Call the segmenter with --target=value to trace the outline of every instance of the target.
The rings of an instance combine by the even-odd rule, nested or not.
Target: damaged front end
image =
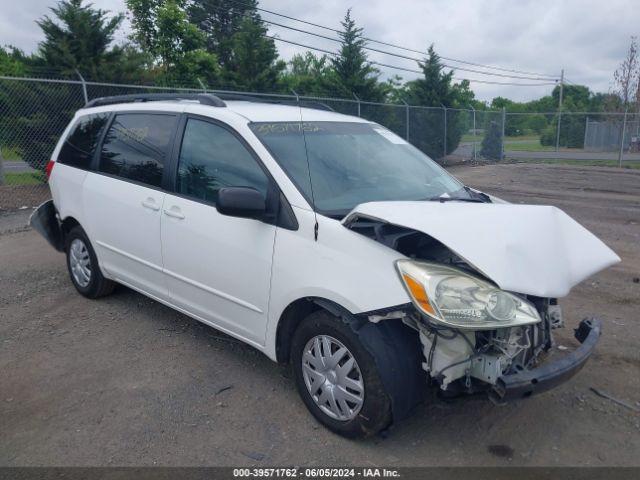
[[[601,321],[594,318],[583,320],[575,331],[575,338],[582,343],[576,350],[555,360],[547,358],[553,344],[552,331],[554,324],[546,314],[541,322],[533,325],[481,331],[467,331],[445,328],[435,325],[416,312],[414,316],[407,316],[404,322],[418,330],[423,349],[424,357],[423,368],[446,395],[451,396],[467,393],[487,392],[491,399],[498,402],[523,398],[548,390],[569,379],[582,368],[594,350],[601,332]]]
[[[565,381],[580,370],[594,350],[601,332],[601,321],[592,318],[583,320],[575,332],[575,337],[581,344],[574,352],[556,358],[552,351],[554,345],[553,330],[565,326],[556,298],[505,290],[471,263],[473,255],[462,256],[434,237],[418,230],[358,214],[349,217],[344,223],[347,228],[373,239],[405,255],[406,259],[398,260],[396,264],[399,276],[413,302],[399,317],[392,312],[374,316],[371,321],[382,321],[392,317],[399,318],[418,332],[423,352],[423,368],[445,396],[486,392],[497,402],[526,397],[547,390]],[[518,279],[526,277],[520,270]],[[528,286],[522,281],[523,291]]]
[[[575,337],[584,344],[577,352],[566,358],[551,362],[545,357],[554,345],[552,330],[563,326],[562,314],[556,300],[517,294],[501,290],[497,286],[462,269],[422,261],[408,260],[397,260],[398,271],[415,307],[415,313],[406,317],[404,322],[418,330],[424,357],[423,368],[440,388],[449,395],[487,391],[494,401],[525,397],[548,389],[569,378],[581,368],[595,347],[600,333],[600,322],[595,320],[583,321]]]

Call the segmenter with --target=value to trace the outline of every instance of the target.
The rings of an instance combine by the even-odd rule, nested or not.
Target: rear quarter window
[[[79,118],[72,130],[65,140],[59,153],[57,160],[59,163],[83,169],[89,169],[98,145],[102,131],[106,124],[109,117],[107,113],[101,113],[84,116]]]

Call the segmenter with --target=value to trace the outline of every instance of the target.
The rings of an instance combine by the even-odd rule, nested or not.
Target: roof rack
[[[87,103],[83,108],[87,108],[122,103],[131,103],[170,100],[197,100],[200,104],[217,107],[226,107],[225,102],[218,97],[212,94],[174,93],[156,93],[152,94],[138,94],[122,95],[96,98]]]
[[[271,97],[267,94],[259,96],[250,93],[246,94],[239,92],[230,92],[218,91],[216,95],[223,100],[234,101],[243,101],[261,103],[280,104],[285,105],[298,106],[327,111],[335,111],[334,109],[324,103],[317,101],[301,99],[297,100],[294,98],[287,98],[283,96]]]

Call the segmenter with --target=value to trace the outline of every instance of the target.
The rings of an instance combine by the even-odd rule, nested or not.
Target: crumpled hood
[[[571,288],[595,273],[619,262],[620,258],[599,239],[558,208],[551,206],[449,202],[394,202],[367,202],[358,206],[346,217],[345,222],[355,214],[369,217],[422,232],[438,240],[504,290],[543,297],[562,297],[568,294]]]

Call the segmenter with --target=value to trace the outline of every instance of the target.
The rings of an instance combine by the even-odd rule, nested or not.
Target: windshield
[[[328,215],[344,215],[361,203],[373,201],[426,200],[446,194],[467,197],[462,185],[423,153],[390,131],[376,124],[348,122],[267,122],[250,124],[251,128],[309,202],[320,213]]]

